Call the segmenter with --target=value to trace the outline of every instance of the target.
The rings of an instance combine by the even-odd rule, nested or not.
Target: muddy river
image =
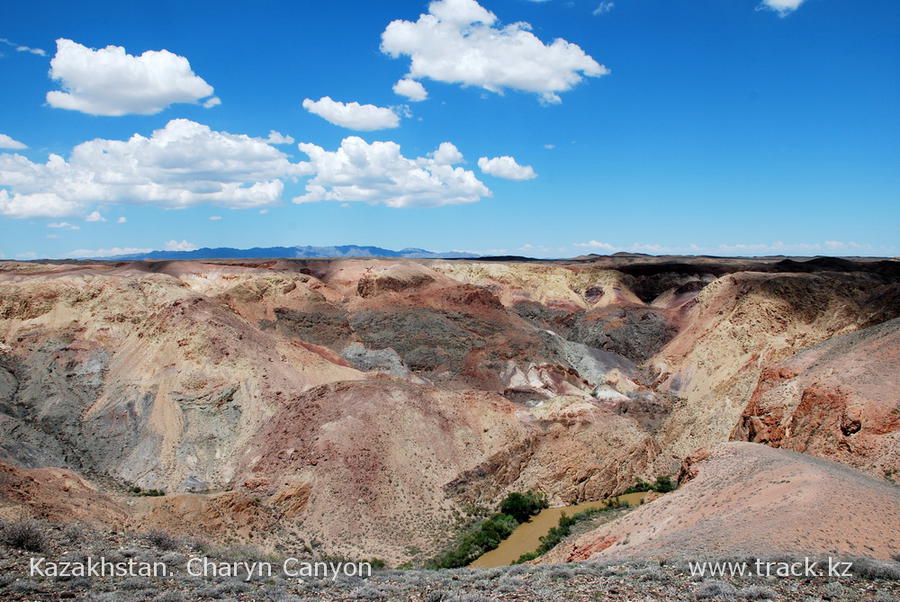
[[[599,500],[572,505],[545,509],[525,523],[521,524],[516,530],[495,549],[482,555],[469,566],[477,568],[489,568],[509,565],[519,558],[522,554],[536,550],[541,544],[540,537],[546,535],[551,528],[557,526],[563,512],[569,516],[585,510],[604,506],[606,500]],[[620,495],[618,499],[633,505],[638,505],[647,492]]]

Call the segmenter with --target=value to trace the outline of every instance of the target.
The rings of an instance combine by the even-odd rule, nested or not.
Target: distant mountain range
[[[413,258],[463,258],[478,257],[477,254],[462,252],[436,252],[415,248],[408,248],[398,251],[373,246],[341,245],[335,246],[257,247],[246,249],[240,249],[224,247],[216,248],[202,248],[190,251],[154,251],[143,253],[123,255],[101,258],[107,260],[148,260],[207,259],[253,258],[327,258],[360,257]]]

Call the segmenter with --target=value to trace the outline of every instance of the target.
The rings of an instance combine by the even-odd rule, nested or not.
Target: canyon
[[[658,257],[620,253],[563,260],[388,258],[0,262],[0,520],[32,518],[138,531],[162,529],[193,537],[266,549],[307,549],[321,555],[382,559],[390,565],[422,565],[474,519],[512,491],[543,491],[554,506],[618,496],[639,480],[681,475],[682,488],[553,551],[549,561],[585,560],[616,554],[669,554],[680,545],[726,554],[745,544],[753,553],[794,551],[852,553],[887,559],[898,544],[900,449],[900,262],[891,259]],[[762,517],[789,501],[803,511],[784,515],[796,538],[775,523],[762,530]],[[826,486],[856,505],[851,517],[839,521],[838,498],[812,494]],[[707,520],[709,507],[723,509],[737,521]],[[821,534],[821,515],[838,521]]]

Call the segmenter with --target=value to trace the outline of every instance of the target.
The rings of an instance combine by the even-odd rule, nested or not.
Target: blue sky
[[[900,5],[894,0],[768,0],[774,9],[754,0],[487,1],[444,0],[430,9],[427,2],[300,3],[296,2],[218,3],[2,3],[0,11],[0,206],[0,257],[22,258],[112,254],[118,250],[198,247],[355,244],[549,256],[632,250],[654,253],[898,255],[900,189]],[[391,88],[404,77],[425,87],[424,101],[395,93]]]

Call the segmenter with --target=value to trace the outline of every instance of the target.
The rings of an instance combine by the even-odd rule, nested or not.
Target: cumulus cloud
[[[20,218],[41,217],[55,217],[77,213],[81,208],[80,204],[62,198],[54,193],[40,193],[26,194],[16,193],[10,194],[6,189],[0,189],[0,214],[10,217]],[[3,175],[3,166],[0,166],[0,179]],[[0,154],[0,164],[4,156]]]
[[[68,39],[57,39],[57,51],[51,62],[50,77],[59,81],[62,89],[48,92],[45,99],[53,107],[78,111],[94,115],[117,116],[128,114],[155,114],[174,103],[196,103],[213,94],[214,88],[192,71],[188,59],[165,50],[147,51],[139,56],[127,54],[124,48],[111,45],[99,50],[89,48]],[[203,105],[209,107],[218,104],[218,98],[210,98]]]
[[[0,133],[0,149],[8,149],[17,150],[29,148],[25,144],[18,141],[5,134]]]
[[[531,166],[520,166],[512,156],[501,156],[492,158],[482,157],[478,159],[478,166],[481,171],[490,175],[501,178],[515,180],[526,180],[536,178],[537,174]]]
[[[198,247],[192,243],[185,240],[179,241],[174,240],[170,240],[164,245],[164,250],[169,251],[192,251],[197,249]]]
[[[127,218],[123,216],[119,216],[121,217],[117,218],[116,222],[122,224],[120,223],[125,223],[127,222]]]
[[[584,76],[597,77],[609,73],[608,69],[594,60],[577,45],[560,38],[547,45],[531,32],[531,25],[521,22],[497,26],[497,17],[473,0],[438,0],[429,4],[429,13],[420,15],[417,21],[394,20],[382,33],[381,51],[393,57],[407,56],[411,59],[407,79],[417,80],[424,78],[467,86],[477,86],[496,93],[511,89],[535,93],[546,103],[561,103],[559,94],[569,90],[582,81]]]
[[[96,139],[75,146],[68,160],[51,153],[46,163],[34,163],[20,154],[0,153],[0,187],[8,187],[11,191],[0,188],[0,214],[13,217],[55,217],[80,213],[91,203],[148,204],[173,208],[181,208],[206,203],[235,208],[261,207],[281,200],[285,179],[292,180],[312,172],[309,163],[292,163],[288,156],[262,139],[211,130],[208,126],[184,119],[175,119],[148,137],[137,134],[125,141]]]
[[[85,217],[85,221],[90,222],[103,222],[107,221],[99,212],[95,210]]]
[[[798,9],[802,5],[805,0],[762,0],[762,2],[759,6],[758,9],[771,10],[776,12],[783,17]]]
[[[552,150],[556,148],[556,145],[554,144],[549,143],[543,145],[543,148],[547,150]]]
[[[400,118],[391,108],[379,107],[370,104],[362,105],[356,102],[345,103],[333,100],[326,95],[317,101],[307,98],[302,103],[303,108],[333,124],[353,130],[368,131],[394,128],[398,127]]]
[[[421,83],[412,79],[404,78],[396,82],[392,88],[393,92],[398,95],[408,98],[410,101],[415,102],[423,101],[427,99],[427,91]]]
[[[38,48],[31,47],[19,44],[5,38],[0,38],[0,43],[5,45],[16,49],[16,51],[28,53],[40,56],[46,56],[45,50]]]
[[[309,155],[316,174],[306,185],[306,193],[294,199],[296,203],[321,201],[360,202],[385,205],[391,207],[429,207],[474,202],[491,195],[490,190],[471,172],[453,164],[462,160],[462,155],[451,143],[443,143],[429,156],[412,159],[402,156],[400,145],[389,141],[377,141],[370,144],[357,136],[344,138],[338,150],[328,151],[312,143],[299,143],[300,150]]]
[[[295,142],[294,138],[288,135],[281,134],[280,132],[274,130],[270,130],[268,137],[264,140],[269,144],[277,145],[288,144],[292,144]]]
[[[614,2],[607,0],[601,2],[594,10],[592,14],[596,16],[602,15],[611,12],[615,5]]]
[[[76,230],[80,230],[80,226],[76,225],[66,222],[57,222],[53,223],[48,223],[47,226],[48,228],[61,229]]]
[[[464,158],[462,154],[455,145],[449,142],[442,142],[436,150],[428,154],[434,161],[437,165],[451,165],[462,162]]]

